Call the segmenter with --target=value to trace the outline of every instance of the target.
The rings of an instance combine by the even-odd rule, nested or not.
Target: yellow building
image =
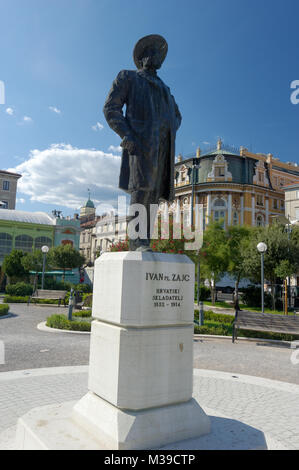
[[[194,204],[202,204],[204,209],[204,223],[208,224],[209,220],[224,220],[224,225],[238,225],[261,226],[271,224],[273,219],[285,214],[285,197],[283,187],[287,185],[299,183],[299,166],[295,163],[285,163],[269,154],[253,153],[242,147],[238,150],[223,145],[220,139],[215,149],[203,154],[197,149],[196,156],[184,160],[180,155],[175,167],[175,187],[176,201],[169,209],[175,211],[178,203],[182,212],[185,207],[191,207],[192,189],[194,196]],[[192,174],[194,179],[192,184]]]

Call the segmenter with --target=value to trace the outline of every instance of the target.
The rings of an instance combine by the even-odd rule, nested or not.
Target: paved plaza
[[[276,449],[299,449],[299,389],[297,385],[239,375],[238,376],[222,372],[198,370],[194,370],[194,395],[208,414],[212,416],[212,427],[218,428],[220,424],[225,431],[236,432],[232,444],[236,449],[243,448],[242,433],[255,442],[257,447],[265,440],[269,448]],[[8,372],[0,375],[1,400],[0,405],[0,450],[14,448],[14,440],[17,418],[33,408],[53,404],[57,404],[67,401],[78,401],[87,391],[88,368],[84,366],[33,370],[29,371]],[[200,442],[201,448],[213,448],[211,441],[207,435]],[[189,443],[191,449],[197,448],[194,441]],[[168,448],[184,448],[181,446],[168,446]],[[222,436],[224,445],[228,438]],[[221,442],[216,447],[221,448]]]
[[[232,431],[232,448],[243,448],[244,435],[248,441],[252,438],[257,448],[265,437],[268,448],[299,449],[299,365],[291,364],[291,350],[285,346],[261,341],[251,342],[239,340],[234,346],[229,340],[195,337],[194,344],[194,394],[207,413],[212,416],[212,426],[222,435]],[[87,391],[87,382],[89,346],[90,335],[58,334],[39,331],[36,326],[54,312],[50,307],[29,307],[15,304],[11,306],[12,317],[0,319],[0,339],[5,342],[6,352],[6,364],[0,367],[0,448],[5,449],[13,447],[16,422],[18,418],[33,408],[70,401],[78,401]],[[213,443],[207,436],[201,439],[200,443],[188,443],[193,448],[213,448]],[[225,448],[227,441],[221,442],[220,437],[216,448]],[[66,309],[54,308],[55,312],[62,312],[66,313]]]

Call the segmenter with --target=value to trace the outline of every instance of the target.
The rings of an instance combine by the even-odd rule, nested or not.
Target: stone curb
[[[0,373],[0,382],[5,382],[10,380],[14,380],[30,378],[34,377],[53,376],[63,374],[63,375],[68,374],[73,374],[88,373],[89,367],[87,364],[82,366],[65,366],[44,368],[30,369],[13,371],[3,372]]]
[[[237,380],[242,383],[260,386],[285,392],[294,393],[299,395],[299,385],[293,383],[280,381],[261,377],[229,372],[225,372],[221,371],[204,369],[199,369],[193,368],[193,377],[210,377],[214,379],[234,381],[235,383]]]
[[[3,315],[0,316],[0,320],[3,319],[13,317],[12,313],[7,313],[9,314]]]
[[[48,327],[46,326],[46,322],[42,322],[37,325],[37,329],[41,331],[55,333],[62,333],[75,334],[88,335],[92,334],[89,332],[83,331],[76,331],[59,329]]]

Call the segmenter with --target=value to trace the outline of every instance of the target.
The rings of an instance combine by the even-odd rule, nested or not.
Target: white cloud
[[[108,150],[112,152],[120,153],[122,152],[122,148],[123,147],[119,146],[110,145],[108,149]]]
[[[16,201],[17,203],[24,204],[26,202],[24,198],[17,198]]]
[[[92,129],[95,131],[101,131],[104,127],[101,123],[97,122],[96,124],[92,126]]]
[[[28,116],[24,116],[23,119],[24,122],[32,122],[32,118]]]
[[[124,194],[118,190],[118,178],[120,166],[120,156],[93,149],[81,149],[65,144],[54,144],[50,148],[43,150],[36,149],[31,151],[27,160],[10,169],[23,175],[18,184],[18,191],[24,195],[28,195],[31,201],[56,205],[57,207],[64,206],[74,209],[81,207],[87,198],[87,189],[90,187],[95,204],[112,205],[116,203],[118,194]]]
[[[211,145],[210,142],[205,141],[201,142],[205,145]]]
[[[9,106],[6,110],[6,113],[11,116],[14,115],[14,109],[10,107]]]
[[[49,106],[49,110],[50,110],[55,113],[57,114],[61,114],[61,110],[56,107],[52,106]]]

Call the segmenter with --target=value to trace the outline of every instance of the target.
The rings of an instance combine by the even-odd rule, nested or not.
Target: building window
[[[4,258],[5,255],[10,253],[12,249],[12,236],[6,233],[0,233],[0,257],[3,258]]]
[[[274,209],[278,209],[278,202],[275,198],[273,201],[273,207]]]
[[[256,204],[259,206],[264,206],[264,197],[261,195],[257,195],[257,200]]]
[[[282,199],[281,204],[281,209],[284,209],[285,205],[284,201]]]
[[[3,184],[3,190],[8,191],[10,190],[10,183],[9,181],[5,181],[4,179]]]
[[[73,241],[69,240],[62,240],[61,245],[69,245],[73,246]]]
[[[225,177],[225,168],[224,166],[222,167],[215,167],[215,177]]]
[[[4,200],[0,201],[0,208],[3,209],[8,209],[8,201],[2,201]]]
[[[41,250],[40,249],[44,246],[48,246],[50,249],[52,246],[52,240],[50,238],[46,237],[42,236],[44,237],[39,237],[35,239],[35,249]]]
[[[261,227],[265,225],[264,223],[264,219],[262,215],[258,215],[256,221],[256,225],[260,227]]]
[[[221,222],[222,227],[224,228],[225,226],[225,216],[226,212],[224,211],[220,211],[216,210],[218,211],[214,211],[214,221],[217,222]]]
[[[259,172],[258,175],[258,179],[259,183],[264,183],[264,174],[261,172]]]
[[[219,198],[215,200],[213,204],[214,208],[221,208],[226,207],[226,203],[225,200],[224,200],[220,198]]]
[[[238,212],[234,212],[233,217],[233,225],[239,225],[239,217]]]
[[[25,252],[32,252],[33,242],[33,238],[27,235],[20,235],[15,238],[15,248],[21,250]]]

